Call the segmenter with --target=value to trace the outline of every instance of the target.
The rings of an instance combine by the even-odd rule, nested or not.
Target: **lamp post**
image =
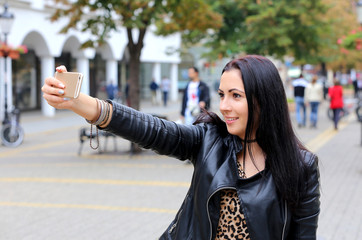
[[[4,7],[4,11],[0,16],[0,24],[1,32],[3,33],[4,37],[4,43],[6,47],[7,45],[7,37],[10,32],[14,19],[14,15],[8,11],[8,6],[7,2],[5,2]],[[7,80],[8,82],[7,75],[7,64],[8,52],[5,52],[4,57],[4,88],[5,92],[4,111],[4,116],[3,125],[9,122],[8,109],[7,110],[8,106],[7,100],[8,96],[7,91]]]
[[[357,3],[356,9],[357,11],[357,17],[358,21],[362,26],[362,0],[359,0]]]

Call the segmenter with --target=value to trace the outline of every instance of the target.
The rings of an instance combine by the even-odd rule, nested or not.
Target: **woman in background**
[[[305,95],[306,101],[310,106],[311,110],[310,119],[310,126],[311,128],[315,128],[317,127],[318,113],[318,108],[320,103],[323,99],[323,86],[316,82],[318,78],[315,74],[312,78],[311,83],[308,84],[306,88],[306,93]]]
[[[328,94],[330,98],[330,107],[333,111],[333,116],[334,126],[335,130],[338,130],[338,123],[340,119],[341,113],[343,109],[344,104],[343,103],[343,89],[340,83],[337,79],[334,79],[334,86],[330,87],[328,91]]]

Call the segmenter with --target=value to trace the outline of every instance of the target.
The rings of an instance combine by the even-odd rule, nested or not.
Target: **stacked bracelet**
[[[110,111],[110,107],[109,103],[103,100],[96,99],[97,103],[97,111],[101,111],[100,112],[98,117],[96,121],[91,121],[86,119],[87,122],[93,125],[101,125],[105,123],[109,120]],[[99,109],[100,106],[100,110]]]
[[[97,145],[95,146],[92,145],[92,129],[93,125],[97,125],[98,126],[108,122],[110,114],[110,102],[107,102],[103,100],[100,100],[96,98],[97,104],[97,112],[99,112],[99,115],[96,121],[91,121],[86,119],[87,122],[91,124],[91,128],[90,133],[91,137],[90,138],[90,146],[92,149],[96,149],[99,147],[99,143],[98,128],[96,128],[96,135]]]

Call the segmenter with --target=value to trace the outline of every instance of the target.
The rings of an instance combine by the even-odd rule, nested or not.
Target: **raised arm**
[[[204,136],[206,129],[205,125],[190,126],[186,125],[178,124],[174,122],[161,119],[148,114],[143,113],[118,103],[112,101],[113,109],[112,120],[104,130],[111,132],[124,138],[137,143],[144,148],[151,149],[161,154],[175,157],[182,160],[189,159],[193,160],[193,159],[197,154]]]
[[[109,105],[109,115],[104,122],[98,125],[98,127],[116,134],[126,139],[140,144],[142,147],[151,149],[161,154],[172,156],[182,159],[193,159],[197,153],[204,135],[205,126],[189,126],[179,125],[173,122],[162,120],[151,115],[140,112],[126,106],[109,101],[103,103]],[[81,93],[77,99],[65,99],[63,96],[66,91],[66,87],[58,80],[53,77],[48,77],[42,89],[44,98],[52,106],[58,109],[69,109],[91,122],[96,122],[102,116],[99,101],[100,100]],[[62,66],[55,69],[60,72],[66,71],[65,67]]]

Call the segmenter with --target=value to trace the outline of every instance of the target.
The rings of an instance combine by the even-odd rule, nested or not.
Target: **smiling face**
[[[231,69],[223,73],[221,77],[220,84],[218,92],[220,97],[220,111],[223,116],[226,123],[228,132],[233,135],[236,135],[243,139],[245,138],[245,132],[247,124],[248,118],[248,104],[245,92],[244,85],[242,80],[240,71],[235,69]]]

